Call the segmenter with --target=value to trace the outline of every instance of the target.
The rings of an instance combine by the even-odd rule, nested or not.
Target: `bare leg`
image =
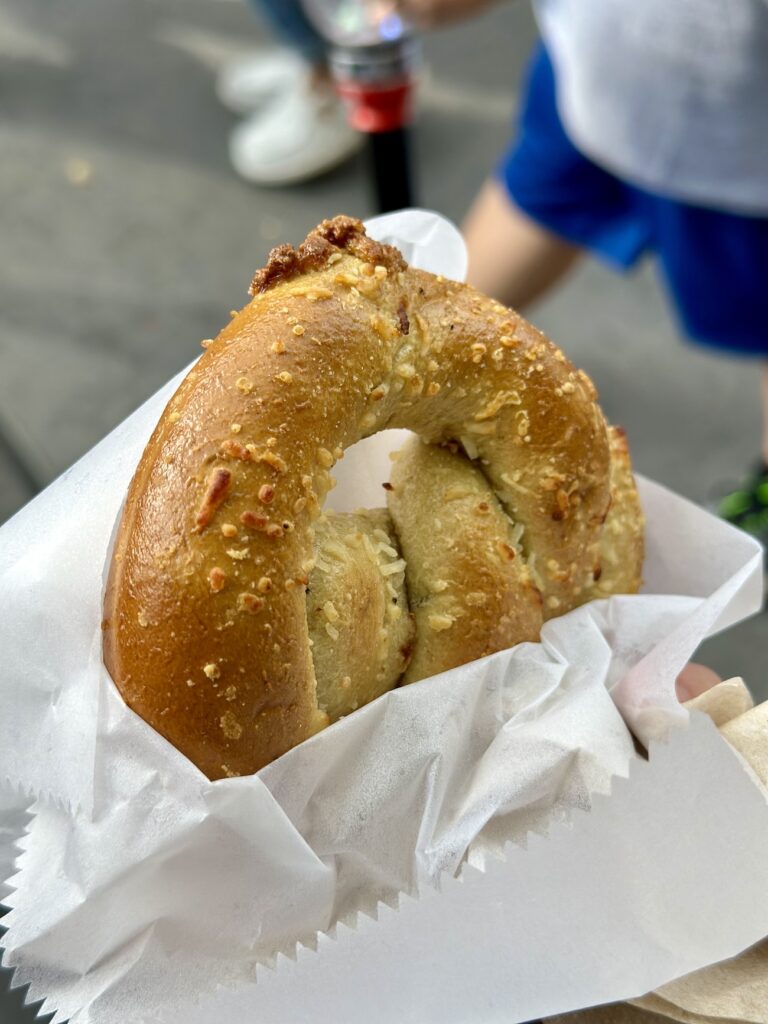
[[[762,450],[763,459],[768,466],[768,363],[763,363],[761,377],[761,390],[763,421]]]
[[[516,309],[524,308],[538,298],[565,275],[583,252],[580,248],[559,238],[526,216],[519,208],[515,207],[501,184],[492,179],[486,182],[465,218],[462,229],[469,251],[468,281],[481,291]],[[768,370],[765,383],[768,390]]]

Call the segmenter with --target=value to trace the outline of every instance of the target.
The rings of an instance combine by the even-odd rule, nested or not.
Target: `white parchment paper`
[[[514,1024],[647,992],[671,971],[681,976],[704,959],[721,960],[741,944],[746,929],[761,930],[768,910],[767,816],[764,796],[748,780],[733,752],[722,742],[710,720],[700,714],[668,746],[652,747],[650,763],[634,760],[629,780],[616,780],[610,797],[596,797],[590,815],[576,815],[571,826],[555,828],[549,840],[531,837],[527,850],[510,848],[504,861],[490,861],[485,874],[465,870],[460,880],[444,879],[440,893],[426,889],[419,901],[402,898],[397,913],[383,906],[376,922],[362,917],[354,930],[340,927],[333,939],[320,937],[317,952],[300,948],[295,963],[283,961],[277,971],[259,971],[257,982],[204,996],[198,1007],[177,1008],[162,1017],[169,1024],[210,1024],[214,1021],[258,1021],[262,1024],[333,1024],[364,1019],[370,1024]]]
[[[124,706],[102,665],[100,625],[103,582],[110,542],[128,481],[177,377],[0,531],[3,672],[0,676],[0,778],[38,799],[9,902],[6,961],[60,1019],[109,1024],[156,1019],[224,986],[252,984],[255,967],[348,919],[404,892],[427,891],[443,872],[455,873],[465,859],[481,867],[510,840],[523,847],[530,832],[544,834],[593,802],[635,758],[622,713],[646,743],[688,718],[674,698],[674,677],[706,634],[758,609],[761,589],[761,553],[754,542],[657,485],[640,481],[648,525],[647,593],[591,604],[546,625],[541,640],[389,694],[290,752],[254,777],[211,782]],[[402,237],[410,261],[458,278],[466,258],[454,228],[419,210],[381,226],[392,241]],[[351,450],[337,469],[336,507],[377,506],[389,469],[387,454],[400,440],[384,433]],[[701,850],[715,849],[722,814],[735,816],[748,854],[764,841],[765,816],[758,813],[745,825],[732,772]],[[759,900],[715,946],[699,947],[705,962],[736,952],[768,931]],[[630,944],[610,967],[611,988],[637,994],[637,947]],[[665,981],[680,974],[679,935],[660,935],[654,920],[652,944],[670,954],[654,962]],[[650,933],[643,903],[627,900],[627,935]],[[572,878],[564,855],[550,892],[565,909]],[[608,889],[621,887],[624,871],[609,851],[600,866]],[[564,945],[578,946],[585,924],[563,912]],[[662,842],[672,820],[684,830],[685,814],[679,808],[648,833],[649,842]],[[448,954],[457,934],[434,933],[434,959]],[[489,949],[484,954],[500,973],[504,951]],[[570,970],[567,959],[550,969],[553,981]],[[702,900],[691,872],[687,903]],[[458,909],[453,932],[469,938]],[[577,991],[565,985],[559,1007]],[[743,901],[750,880],[738,878]],[[209,1021],[221,1019],[210,1003]],[[491,908],[499,894],[488,888]]]

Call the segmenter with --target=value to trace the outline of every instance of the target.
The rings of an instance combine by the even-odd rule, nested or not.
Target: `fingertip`
[[[691,662],[686,665],[676,679],[676,691],[679,702],[684,702],[699,696],[722,681],[720,676],[713,670],[707,666]]]

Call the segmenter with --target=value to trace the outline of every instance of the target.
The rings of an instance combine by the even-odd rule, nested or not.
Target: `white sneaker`
[[[227,65],[219,74],[216,83],[216,94],[223,105],[238,114],[247,114],[257,109],[268,101],[290,89],[298,78],[307,73],[307,65],[296,53],[287,49],[273,49],[250,54]]]
[[[357,152],[362,144],[362,136],[349,125],[341,101],[330,89],[311,87],[308,76],[293,81],[290,88],[261,111],[254,113],[235,128],[230,137],[229,151],[232,164],[239,176],[256,185],[275,186],[297,183],[314,178],[340,164]]]

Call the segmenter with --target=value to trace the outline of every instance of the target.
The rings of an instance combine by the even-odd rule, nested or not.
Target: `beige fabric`
[[[548,1024],[664,1024],[669,1018],[665,1015],[661,1015],[624,1003],[618,1003],[589,1009],[566,1015],[560,1015],[546,1019]]]
[[[639,1000],[633,1001],[634,1005],[655,1011],[686,1024],[712,1020],[726,1022],[731,1020],[753,1024],[764,1024],[768,1019],[768,942],[764,942],[732,960],[718,964],[682,978]]]
[[[754,705],[752,697],[743,681],[739,678],[735,678],[723,682],[684,704],[689,711],[699,710],[707,714],[719,729],[726,723],[750,710]]]
[[[735,749],[745,758],[764,786],[768,786],[768,701],[735,718],[722,727],[722,734]]]

